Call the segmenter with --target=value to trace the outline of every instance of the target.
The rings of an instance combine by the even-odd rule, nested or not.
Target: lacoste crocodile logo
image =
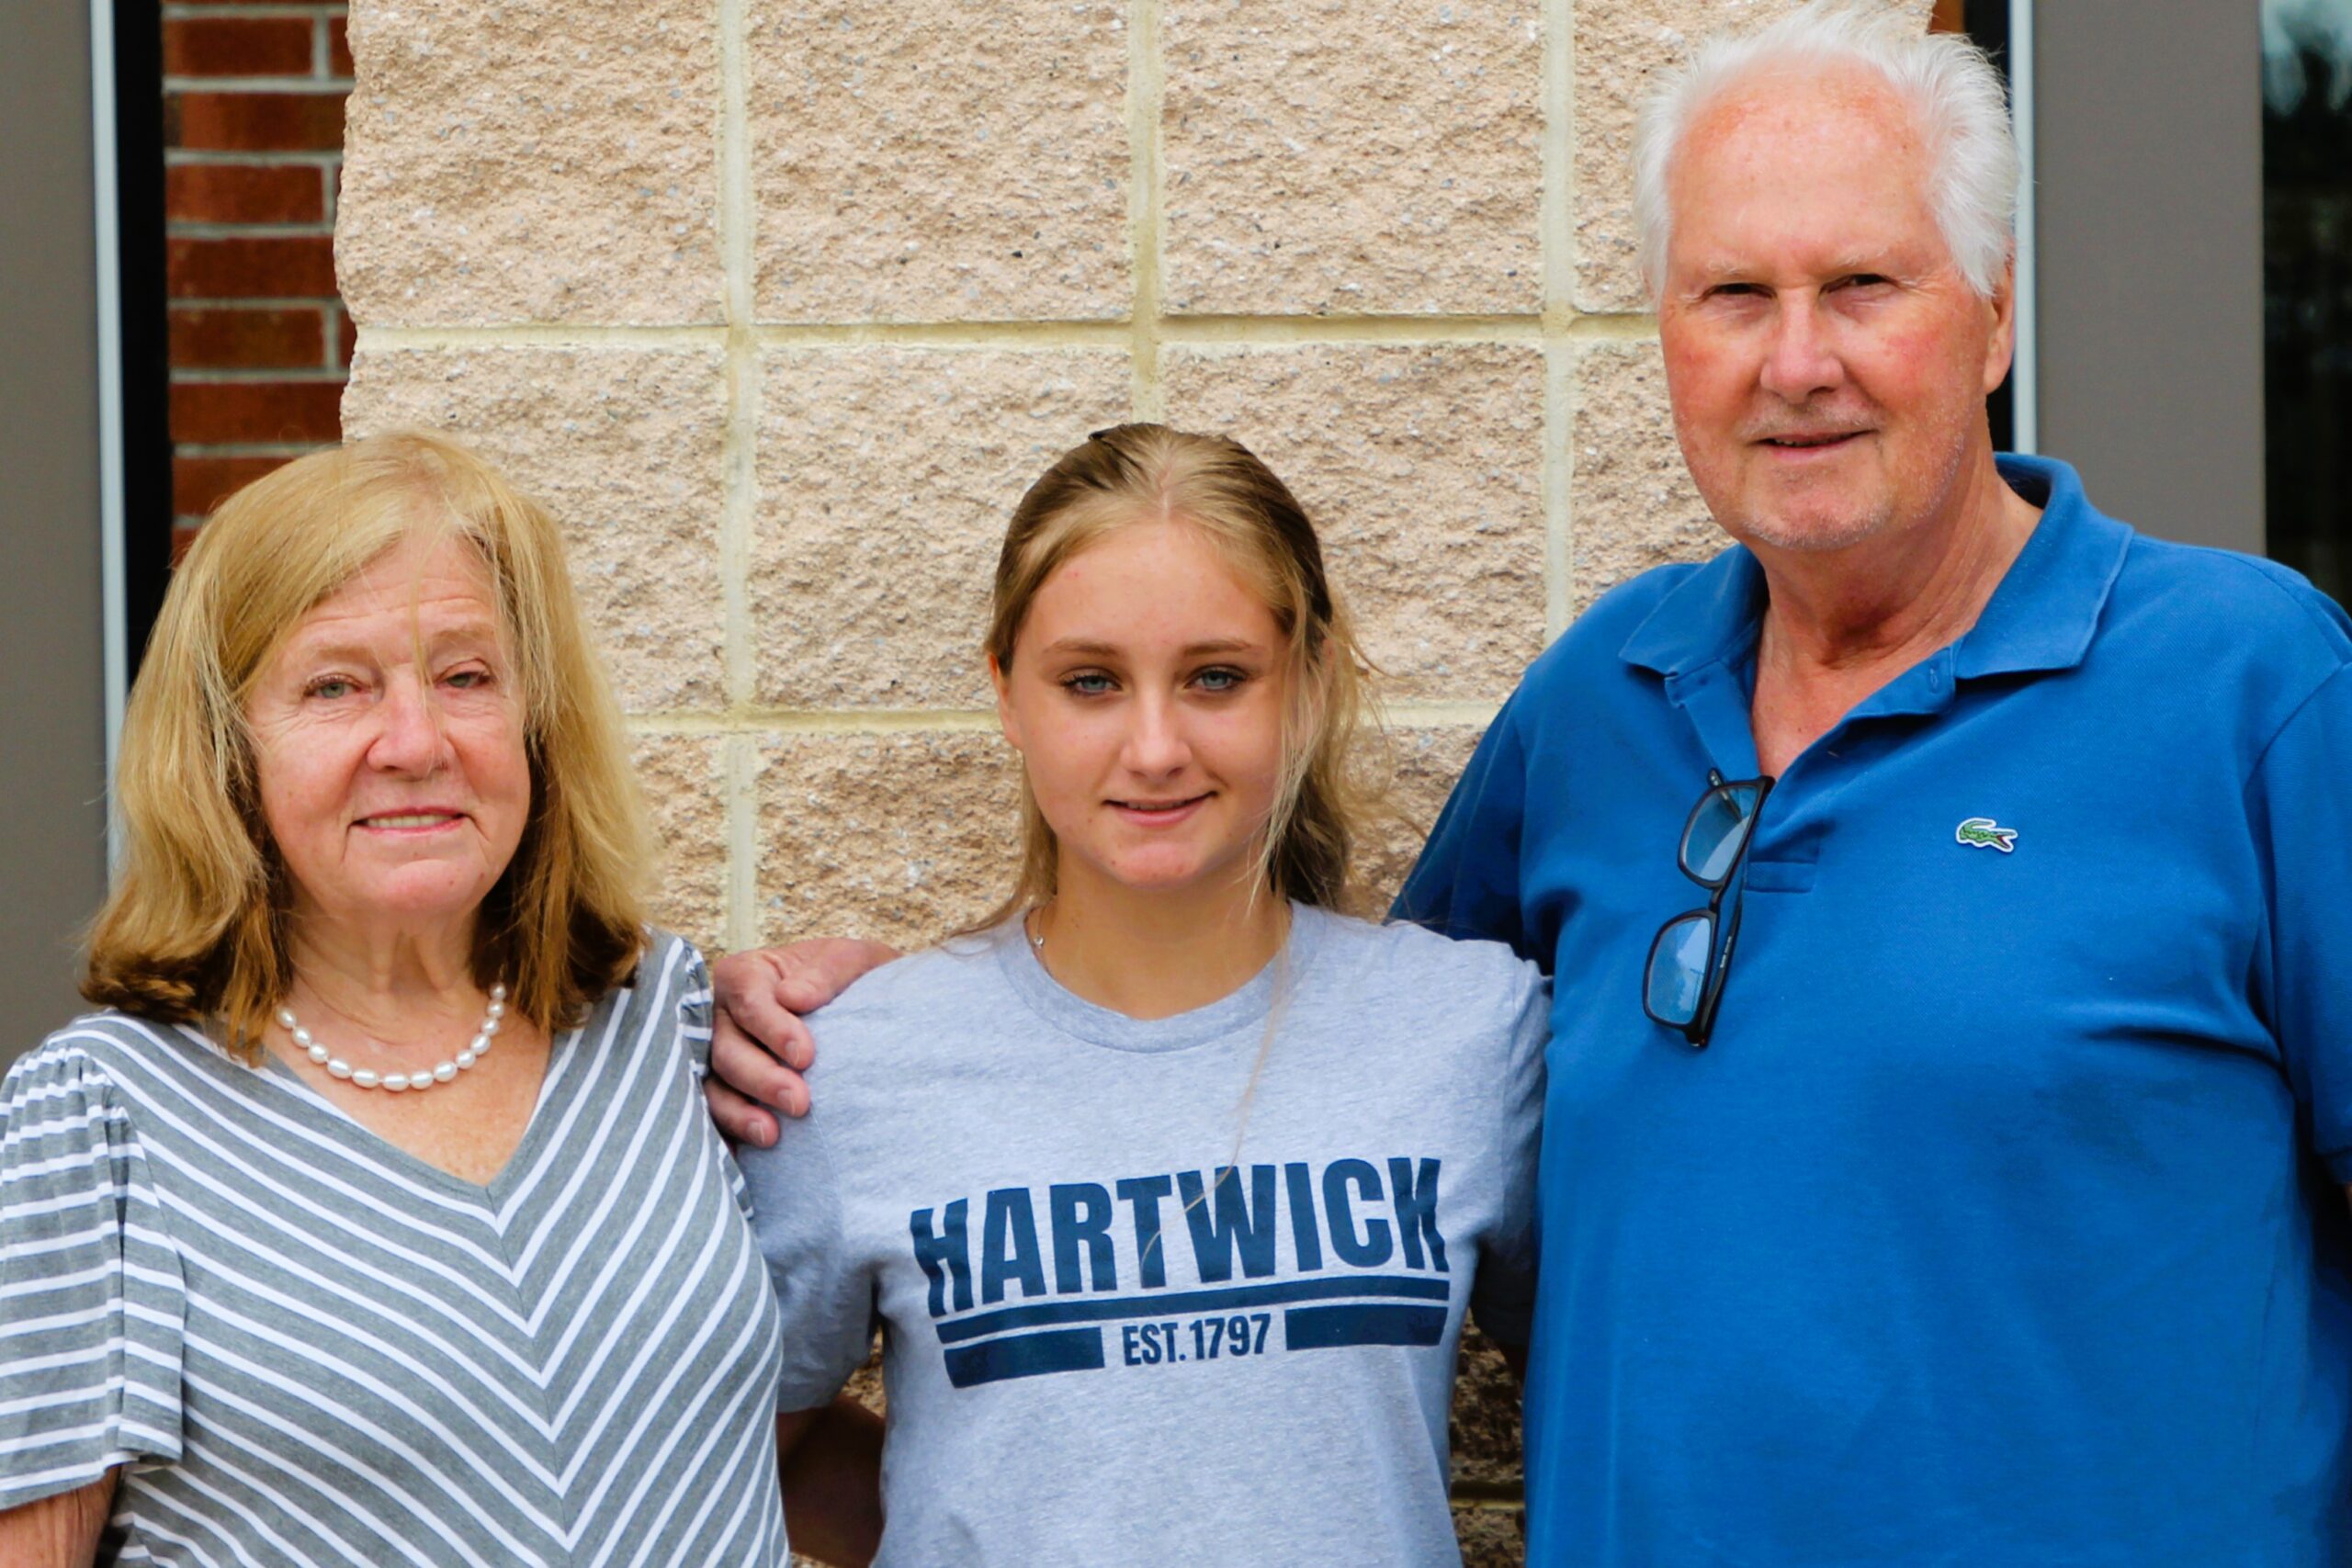
[[[1958,827],[1955,833],[1956,841],[1966,846],[1994,849],[2004,854],[2013,853],[2018,834],[2017,829],[2000,827],[1990,818],[1975,817],[1963,820]]]

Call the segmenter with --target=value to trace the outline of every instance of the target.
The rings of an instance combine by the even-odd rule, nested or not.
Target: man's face
[[[1690,469],[1717,522],[1742,542],[1804,551],[1838,550],[1938,513],[1984,428],[1984,398],[2006,374],[2011,345],[2009,286],[2006,277],[1992,301],[1975,295],[1953,264],[1928,201],[1928,150],[1907,107],[1875,75],[1854,71],[1809,76],[1766,75],[1736,86],[1702,110],[1687,132],[1668,186],[1672,220],[1660,305],[1660,333],[1679,439]]]

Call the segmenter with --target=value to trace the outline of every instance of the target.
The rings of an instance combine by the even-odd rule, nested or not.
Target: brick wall
[[[352,325],[337,294],[333,254],[345,97],[352,83],[344,5],[303,0],[176,0],[162,7],[174,508],[180,542],[220,497],[292,456],[340,438],[339,405],[352,344]]]

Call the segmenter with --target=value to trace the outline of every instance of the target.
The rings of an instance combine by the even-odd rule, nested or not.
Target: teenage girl
[[[1363,825],[1357,754],[1367,733],[1359,649],[1298,502],[1236,442],[1136,423],[1101,433],[1055,463],[1015,511],[998,569],[987,651],[1004,735],[1024,763],[1023,859],[1012,895],[983,930],[876,971],[809,1019],[819,1045],[809,1116],[741,1157],[786,1325],[785,1411],[820,1410],[862,1363],[879,1323],[888,1404],[882,1564],[1427,1565],[1458,1561],[1448,1502],[1448,1406],[1465,1309],[1507,1347],[1523,1340],[1532,1285],[1532,1197],[1547,1005],[1543,977],[1503,948],[1348,917]]]

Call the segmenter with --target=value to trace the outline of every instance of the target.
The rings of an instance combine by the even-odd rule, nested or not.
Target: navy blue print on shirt
[[[1057,1371],[1176,1366],[1310,1349],[1368,1346],[1438,1347],[1450,1311],[1446,1244],[1439,1221],[1441,1160],[1396,1156],[1232,1167],[989,1190],[978,1200],[962,1198],[911,1212],[907,1228],[951,1382],[958,1389]]]

